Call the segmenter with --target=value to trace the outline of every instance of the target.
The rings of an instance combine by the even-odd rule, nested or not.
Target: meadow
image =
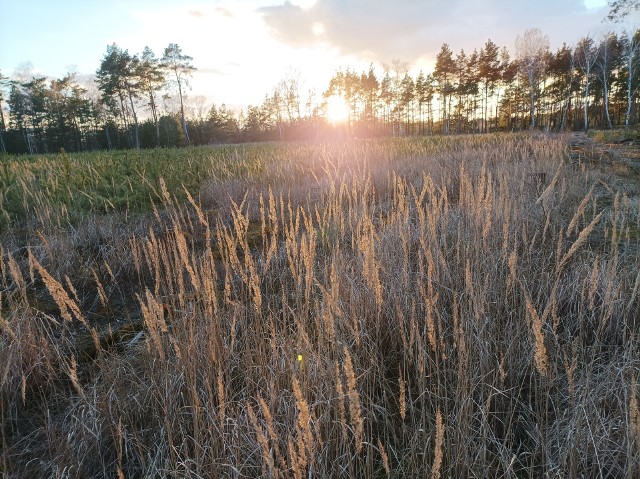
[[[0,471],[7,477],[212,477],[624,477],[640,476],[640,183],[571,157],[567,136],[524,133],[440,137],[203,147],[186,149],[0,158]]]

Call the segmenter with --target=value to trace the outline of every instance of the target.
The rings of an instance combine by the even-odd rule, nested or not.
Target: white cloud
[[[573,43],[582,35],[601,29],[602,11],[587,8],[583,0],[489,0],[481,2],[474,0],[451,0],[447,1],[409,0],[392,2],[383,0],[318,0],[311,8],[303,9],[289,2],[261,8],[264,20],[276,38],[293,47],[317,45],[320,40],[347,54],[354,54],[374,61],[387,62],[396,57],[413,62],[424,56],[434,56],[442,43],[449,43],[455,51],[463,48],[467,51],[482,47],[488,38],[511,49],[516,36],[527,28],[538,27],[550,34],[553,48],[564,42]],[[321,40],[314,32],[313,25],[322,24],[324,31]],[[591,8],[599,0],[588,0]]]

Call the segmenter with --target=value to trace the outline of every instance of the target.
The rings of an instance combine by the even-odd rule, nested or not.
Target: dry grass
[[[8,477],[637,477],[640,472],[640,356],[640,279],[638,199],[608,193],[605,173],[576,169],[567,164],[565,137],[491,135],[453,138],[393,140],[269,147],[260,159],[261,175],[243,179],[214,178],[203,183],[200,191],[175,190],[160,181],[159,195],[163,200],[150,215],[124,221],[120,215],[90,216],[68,228],[58,221],[16,227],[0,234],[0,469]],[[39,204],[37,209],[57,218],[52,206]],[[216,167],[231,172],[233,164]]]

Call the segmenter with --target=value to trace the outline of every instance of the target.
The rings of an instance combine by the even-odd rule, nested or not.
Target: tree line
[[[98,95],[91,95],[72,73],[59,80],[33,76],[27,80],[12,80],[0,74],[0,110],[6,103],[8,115],[2,114],[0,125],[0,151],[12,153],[41,153],[108,149],[166,147],[234,142],[324,138],[328,135],[347,134],[362,137],[509,131],[533,128],[554,131],[630,126],[639,122],[640,56],[640,30],[630,33],[609,33],[597,39],[587,35],[573,46],[564,45],[554,52],[550,51],[548,37],[539,30],[532,29],[517,37],[515,54],[489,40],[478,50],[453,52],[446,42],[440,47],[432,73],[411,75],[406,64],[396,61],[380,70],[373,67],[361,72],[348,69],[336,71],[326,89],[318,98],[311,92],[303,94],[299,75],[290,75],[279,83],[260,105],[250,106],[238,113],[222,105],[203,111],[189,113],[188,102],[189,79],[196,69],[177,43],[168,45],[160,58],[147,46],[140,54],[132,54],[115,44],[109,45],[95,76]],[[325,109],[327,98],[339,95],[348,105],[349,115],[345,124],[336,127],[327,120]]]
[[[640,86],[640,30],[631,35],[608,33],[598,41],[586,35],[573,48],[565,44],[555,52],[550,52],[548,37],[539,30],[533,28],[517,38],[515,57],[511,58],[509,51],[488,40],[481,49],[468,54],[463,49],[454,54],[448,44],[443,44],[437,56],[433,72],[412,77],[398,61],[387,68],[383,77],[378,80],[372,67],[368,72],[340,71],[332,78],[327,93],[342,95],[349,105],[352,127],[361,135],[375,134],[398,135],[487,132],[536,128],[552,131],[587,129],[591,127],[606,128],[623,125],[627,127],[638,122],[638,94]]]
[[[13,153],[45,153],[61,151],[83,151],[103,149],[190,145],[188,125],[184,109],[184,94],[188,84],[188,78],[195,69],[191,63],[192,58],[184,54],[178,44],[168,44],[161,58],[157,58],[152,50],[146,46],[141,54],[133,55],[113,44],[108,46],[94,80],[100,96],[90,95],[87,89],[80,84],[76,74],[68,74],[64,78],[50,80],[42,76],[23,81],[12,80],[0,74],[0,109],[6,100],[10,118],[6,123],[3,112],[0,134],[0,150]],[[177,110],[160,112],[161,97],[166,99],[176,94],[179,101]],[[144,110],[145,120],[140,122],[140,109]]]

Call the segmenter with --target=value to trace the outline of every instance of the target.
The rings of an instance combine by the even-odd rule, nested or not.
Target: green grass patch
[[[29,156],[0,156],[0,227],[14,226],[33,219],[45,224],[67,222],[74,223],[87,215],[115,212],[139,213],[149,211],[153,203],[161,199],[160,179],[164,180],[168,190],[181,200],[185,189],[191,193],[196,192],[204,179],[211,178],[222,180],[229,178],[247,179],[261,173],[263,166],[262,158],[267,156],[273,145],[201,147],[181,149],[159,149],[136,151],[121,151]]]
[[[602,130],[590,130],[588,134],[594,141],[605,143],[619,143],[626,140],[636,139],[640,137],[640,130],[636,127],[632,128],[626,129]]]

